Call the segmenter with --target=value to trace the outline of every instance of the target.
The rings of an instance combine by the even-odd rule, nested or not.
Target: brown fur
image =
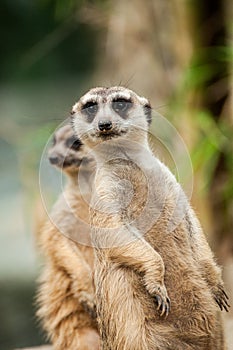
[[[97,298],[97,309],[103,350],[192,350],[220,350],[225,349],[217,305],[227,309],[227,301],[219,268],[214,261],[212,254],[193,212],[183,192],[172,174],[159,160],[154,157],[148,146],[146,132],[148,127],[145,115],[145,108],[149,103],[131,91],[120,87],[98,88],[89,91],[73,108],[72,122],[75,131],[84,143],[93,148],[97,162],[97,168],[95,182],[96,189],[92,197],[91,221],[92,225],[92,235],[96,248],[97,262],[95,266],[95,278]],[[131,105],[129,113],[122,118],[113,110],[112,99],[130,97]],[[97,102],[98,108],[96,114],[91,123],[87,121],[85,107],[88,101]],[[110,119],[112,124],[112,130],[100,132],[98,123]]]
[[[68,138],[73,134],[69,125],[59,129],[55,135],[56,141],[49,151],[49,157],[53,159],[57,158],[56,165],[64,171],[68,177],[68,182],[63,193],[56,203],[50,216],[37,236],[38,243],[45,258],[45,264],[44,269],[40,278],[40,283],[37,300],[39,307],[37,314],[42,321],[43,326],[47,333],[52,343],[55,350],[95,350],[99,349],[99,336],[97,330],[97,325],[95,311],[93,276],[93,248],[87,245],[90,243],[88,220],[88,206],[79,192],[77,180],[79,168],[79,160],[81,160],[86,156],[85,147],[81,146],[77,151],[67,147],[65,143]],[[85,166],[83,170],[87,179],[91,177],[89,171]],[[64,235],[77,241],[75,243]],[[79,220],[72,213],[78,214]],[[89,160],[88,167],[91,164]]]
[[[34,347],[26,348],[14,349],[17,350],[51,350],[53,349],[52,346],[48,346],[44,345],[46,346],[40,346],[36,347],[38,346]]]

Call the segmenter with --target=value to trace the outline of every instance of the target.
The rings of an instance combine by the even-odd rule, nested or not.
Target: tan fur
[[[14,349],[17,350],[51,350],[53,349],[52,346],[48,346],[44,345],[46,346],[42,346],[34,347],[26,348]]]
[[[95,311],[93,276],[93,248],[86,244],[90,243],[88,220],[88,205],[84,200],[80,194],[77,181],[79,168],[79,164],[78,160],[82,160],[86,155],[85,146],[81,146],[79,150],[76,151],[66,146],[65,142],[73,133],[69,125],[59,129],[55,135],[57,141],[51,148],[49,152],[49,157],[54,159],[59,158],[56,165],[64,171],[68,177],[68,182],[62,194],[55,205],[50,216],[37,236],[38,243],[45,258],[45,264],[44,269],[40,278],[40,283],[37,300],[39,307],[37,314],[42,321],[43,326],[47,333],[48,337],[51,341],[55,350],[95,350],[99,349],[99,336],[97,330],[97,325]],[[90,174],[89,170],[84,168],[86,179],[90,178]],[[68,238],[73,239],[87,245],[75,243]],[[62,168],[67,158],[69,161],[66,167]],[[77,219],[73,214],[83,219]],[[88,167],[92,163],[89,160]]]
[[[173,350],[216,350],[225,349],[217,305],[228,309],[227,301],[219,268],[214,261],[212,254],[195,216],[182,190],[169,170],[150,151],[147,141],[147,125],[145,111],[148,102],[131,91],[120,87],[92,89],[74,105],[72,112],[72,122],[75,131],[82,141],[93,149],[97,163],[97,167],[91,212],[92,237],[96,247],[97,262],[95,266],[95,279],[97,298],[97,309],[103,350],[150,350],[154,349]],[[114,109],[112,101],[129,95],[130,103],[129,112],[121,118]],[[88,106],[89,101],[98,105],[97,112],[91,122],[87,120]],[[100,130],[99,121],[112,121],[112,130]]]

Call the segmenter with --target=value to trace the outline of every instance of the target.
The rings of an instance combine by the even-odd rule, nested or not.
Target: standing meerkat
[[[68,180],[65,189],[54,206],[49,218],[37,236],[37,240],[45,259],[45,266],[40,279],[40,285],[38,290],[37,301],[39,307],[37,314],[53,345],[54,350],[99,350],[99,336],[97,330],[93,280],[93,249],[90,245],[90,240],[88,220],[88,205],[81,196],[78,185],[78,175],[81,170],[88,184],[90,180],[94,162],[91,158],[87,156],[86,148],[74,134],[70,126],[66,125],[54,133],[53,144],[49,151],[49,159],[52,164],[64,172]],[[82,166],[80,171],[81,162]]]
[[[148,145],[147,133],[151,118],[151,107],[146,99],[125,88],[117,86],[109,88],[95,88],[86,93],[72,108],[72,125],[77,136],[93,151],[97,164],[95,179],[95,191],[92,196],[90,213],[92,237],[95,247],[97,260],[95,266],[95,279],[97,298],[97,312],[103,350],[166,350],[194,350],[225,349],[217,307],[228,309],[227,297],[224,291],[220,268],[216,264],[197,219],[189,204],[183,191],[170,171],[152,153]]]

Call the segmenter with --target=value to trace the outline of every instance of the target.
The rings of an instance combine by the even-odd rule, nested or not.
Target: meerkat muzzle
[[[49,156],[49,160],[51,164],[55,165],[58,164],[59,160],[60,159],[56,156]]]
[[[113,126],[111,121],[109,120],[105,120],[107,121],[99,121],[98,123],[98,127],[100,131],[108,131],[112,129],[112,125]]]

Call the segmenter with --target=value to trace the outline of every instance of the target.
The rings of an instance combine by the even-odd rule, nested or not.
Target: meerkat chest
[[[76,242],[76,246],[79,251],[82,255],[87,264],[93,269],[94,265],[94,251],[93,247],[82,244],[77,244]]]
[[[95,191],[94,196],[96,204],[102,202],[106,208],[107,207],[112,208],[115,213],[119,213],[133,217],[139,212],[141,211],[144,206],[147,199],[148,191],[148,180],[145,173],[139,167],[139,166],[130,160],[121,159],[119,160],[114,160],[110,162],[103,167],[98,169],[95,181]]]
[[[95,181],[95,187],[96,191],[94,196],[93,207],[97,210],[92,217],[94,218],[93,223],[98,227],[110,227],[114,229],[120,229],[126,225],[130,225],[137,232],[142,236],[146,236],[152,228],[161,227],[163,232],[169,229],[170,231],[180,223],[180,220],[185,212],[187,204],[183,192],[174,177],[167,168],[156,159],[155,160],[151,157],[149,166],[144,160],[116,159],[110,161],[102,167],[98,169]]]

